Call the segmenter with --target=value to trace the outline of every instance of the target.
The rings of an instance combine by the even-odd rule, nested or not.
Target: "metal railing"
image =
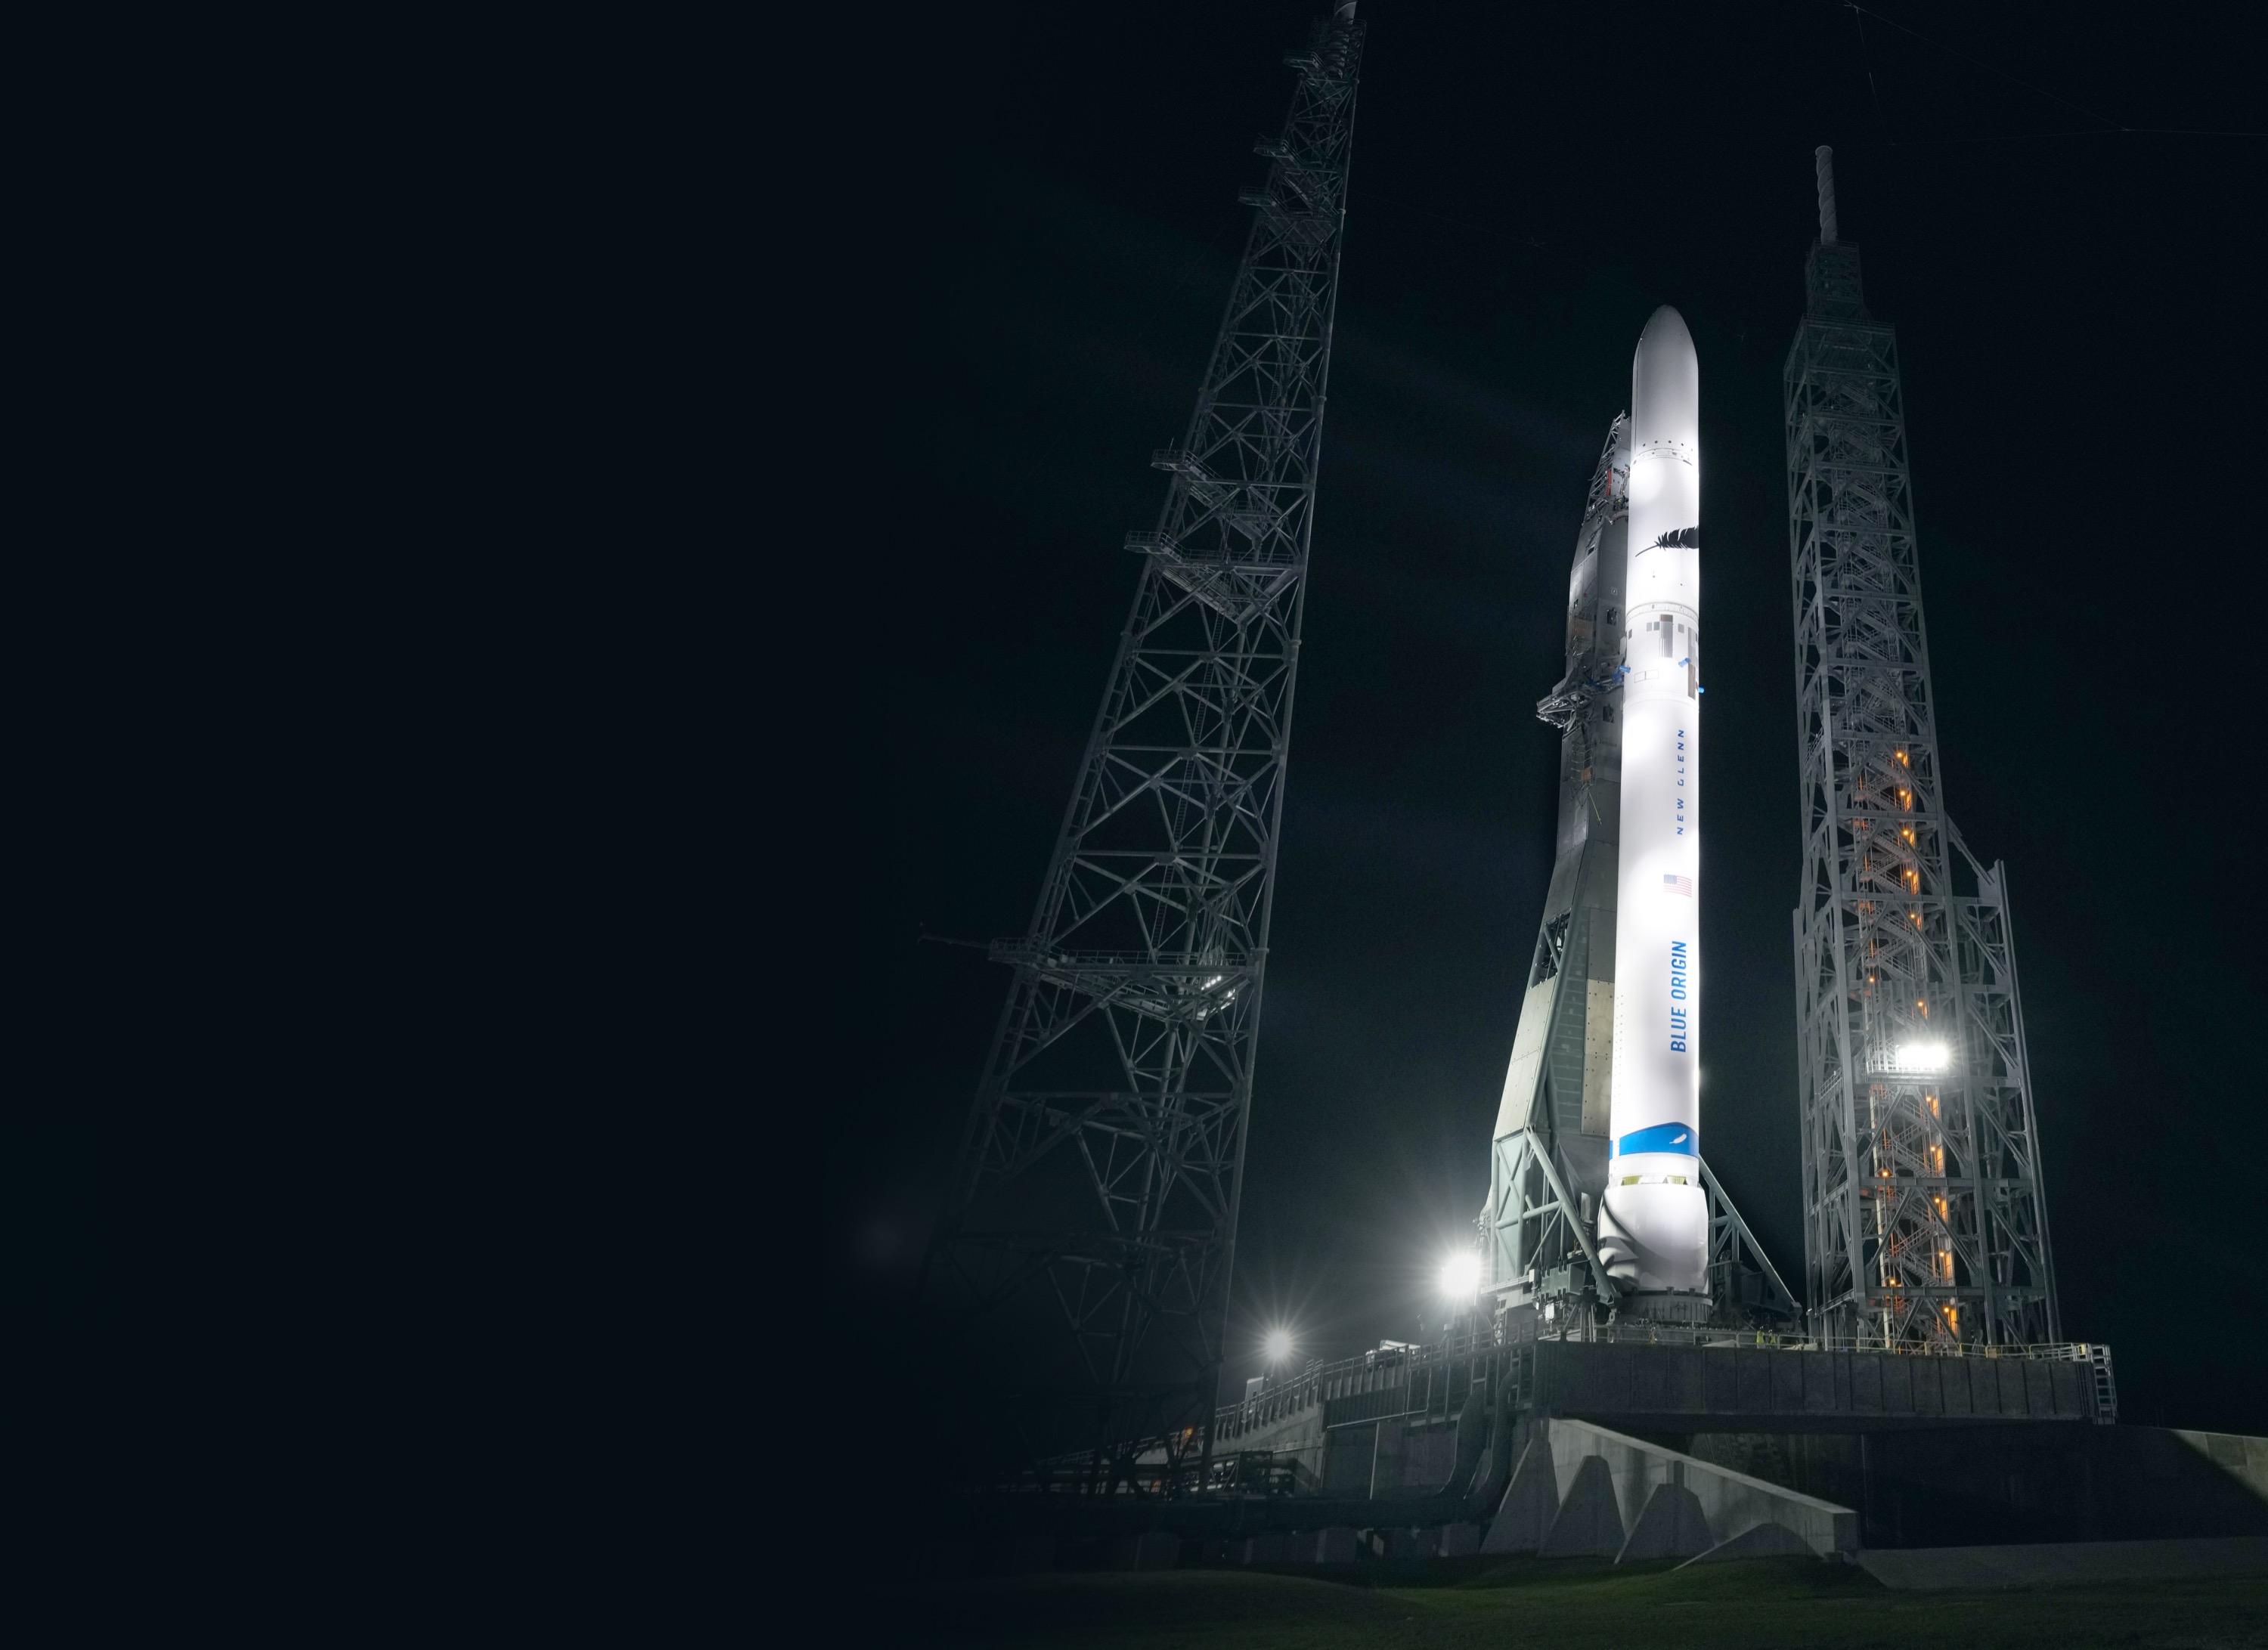
[[[1516,1350],[1496,1342],[1491,1330],[1476,1330],[1431,1344],[1367,1352],[1326,1365],[1317,1365],[1251,1399],[1218,1409],[1215,1419],[1215,1440],[1235,1438],[1329,1401],[1413,1386],[1412,1375],[1425,1374],[1429,1392],[1433,1389],[1432,1374],[1440,1366],[1464,1359],[1494,1361],[1498,1354]]]
[[[1440,1342],[1401,1350],[1371,1352],[1313,1367],[1251,1399],[1219,1408],[1215,1421],[1216,1442],[1233,1440],[1334,1399],[1417,1387],[1423,1374],[1428,1403],[1406,1398],[1402,1407],[1347,1415],[1350,1421],[1430,1411],[1447,1384],[1432,1380],[1435,1369],[1465,1359],[1490,1365],[1492,1372],[1529,1343],[1499,1344],[1487,1330],[1478,1330]],[[1879,1337],[1811,1336],[1760,1331],[1620,1323],[1594,1328],[1587,1335],[1540,1337],[1544,1340],[1629,1344],[1671,1344],[1787,1352],[1853,1352],[1932,1358],[2078,1363],[2091,1367],[2098,1421],[2115,1419],[2117,1402],[2108,1347],[2091,1343],[2047,1343],[1996,1345],[1893,1344]]]
[[[1593,1329],[1584,1335],[1540,1337],[1616,1344],[1661,1344],[1785,1351],[1881,1352],[1906,1356],[1962,1359],[2011,1359],[2035,1361],[2091,1362],[2097,1352],[2108,1352],[2096,1343],[2051,1343],[1989,1344],[1972,1343],[1922,1344],[1894,1342],[1880,1337],[1823,1337],[1794,1333],[1638,1323],[1618,1323]]]

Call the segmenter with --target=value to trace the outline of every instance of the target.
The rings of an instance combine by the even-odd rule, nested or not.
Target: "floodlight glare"
[[[1470,1250],[1459,1250],[1447,1257],[1440,1270],[1439,1282],[1441,1293],[1447,1299],[1455,1300],[1469,1300],[1477,1293],[1481,1280],[1481,1263],[1478,1254]]]
[[[1895,1066],[1900,1071],[1916,1072],[1941,1072],[1946,1069],[1948,1055],[1948,1046],[1942,1042],[1909,1043],[1899,1046],[1895,1052]]]
[[[1280,1364],[1291,1357],[1294,1349],[1294,1339],[1288,1329],[1276,1328],[1268,1331],[1264,1340],[1264,1351],[1267,1360],[1271,1364]]]

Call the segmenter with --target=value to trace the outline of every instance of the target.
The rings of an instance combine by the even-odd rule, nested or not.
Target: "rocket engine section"
[[[1692,340],[1678,312],[1664,306],[1648,320],[1633,360],[1622,708],[1622,814],[1615,934],[1616,976],[1608,1176],[1596,1229],[1601,1260],[1625,1291],[1624,1313],[1676,1320],[1705,1315],[1708,1213],[1699,1173],[1700,968],[1698,945],[1700,779],[1698,370]]]

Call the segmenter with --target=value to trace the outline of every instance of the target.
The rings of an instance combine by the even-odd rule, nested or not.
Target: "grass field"
[[[924,1585],[894,1600],[907,1611],[891,1640],[902,1643],[1319,1650],[1425,1646],[1697,1650],[1718,1646],[2268,1646],[2268,1578],[2147,1583],[2021,1592],[1911,1594],[1887,1591],[1859,1570],[1804,1559],[1764,1559],[1675,1570],[1665,1565],[1614,1568],[1595,1561],[1474,1558],[1440,1561],[1424,1572],[1359,1581],[1240,1571],[1194,1570],[1142,1574],[1071,1573]]]

